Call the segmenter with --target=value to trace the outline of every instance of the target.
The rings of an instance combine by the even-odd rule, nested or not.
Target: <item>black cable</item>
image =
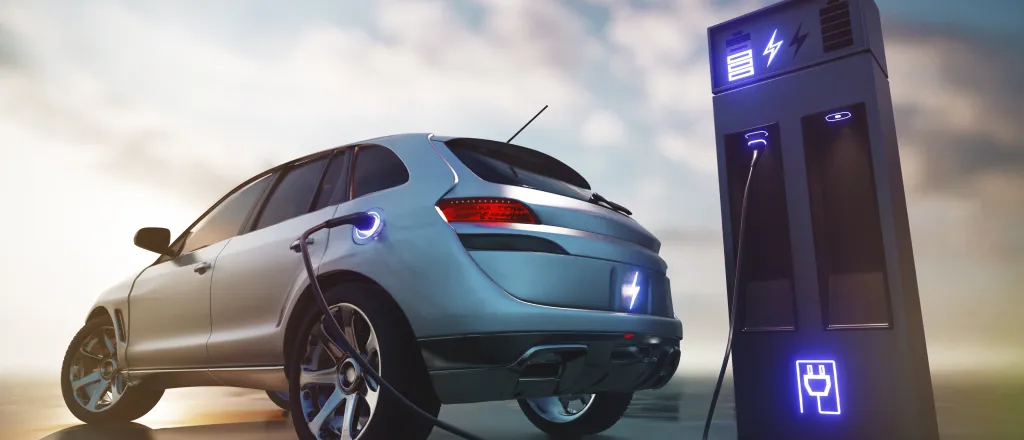
[[[320,230],[363,221],[365,214],[360,213],[336,218],[320,224],[304,232],[298,241],[305,268],[318,307],[331,324],[327,326],[328,333],[334,333],[334,335],[327,334],[328,338],[345,353],[353,358],[365,374],[375,381],[382,388],[397,397],[399,401],[423,418],[435,426],[467,440],[483,440],[482,438],[472,434],[439,419],[427,413],[411,402],[393,388],[382,378],[376,372],[347,340],[341,327],[332,313],[317,279],[308,250],[307,237]]]
[[[720,394],[727,368],[730,360],[735,323],[737,318],[737,293],[740,282],[744,240],[746,225],[746,212],[749,192],[756,163],[759,157],[759,152],[755,148],[741,203],[740,224],[737,240],[737,250],[733,275],[733,285],[730,303],[730,312],[729,331],[724,358],[711,401],[704,427],[702,439],[708,440],[710,429],[718,399]]]

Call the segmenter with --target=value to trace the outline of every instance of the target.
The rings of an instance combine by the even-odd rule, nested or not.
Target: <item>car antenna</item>
[[[548,105],[546,105],[532,118],[521,128],[505,143],[511,143],[512,140],[517,136],[544,111],[548,108]]]

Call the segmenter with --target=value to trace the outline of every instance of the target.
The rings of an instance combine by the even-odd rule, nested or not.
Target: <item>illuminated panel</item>
[[[851,53],[867,49],[866,41],[860,34],[859,28],[861,12],[858,5],[849,1],[830,0],[826,6],[826,0],[788,0],[709,28],[709,45],[713,90],[716,94],[731,89],[759,82],[800,69],[843,57]]]
[[[832,360],[797,360],[796,365],[796,383],[800,413],[804,414],[811,413],[825,415],[841,415],[841,408],[840,387],[836,362]]]

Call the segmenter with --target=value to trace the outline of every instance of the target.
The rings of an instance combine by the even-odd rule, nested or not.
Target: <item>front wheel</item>
[[[573,439],[602,432],[610,428],[621,419],[632,400],[633,393],[613,393],[609,392],[585,395],[559,396],[518,400],[518,404],[529,421],[538,428],[554,438]]]
[[[326,335],[324,316],[312,306],[305,314],[288,362],[291,412],[294,426],[300,439],[389,440],[425,440],[430,434],[432,427],[366,375],[350,355],[342,352]],[[374,370],[396,390],[424,411],[436,417],[440,409],[440,403],[433,390],[413,333],[401,311],[379,287],[363,284],[347,284],[327,291],[325,295],[332,313],[344,331],[345,337]]]
[[[62,365],[61,386],[64,401],[71,413],[81,421],[90,424],[127,423],[145,415],[158,403],[164,391],[143,386],[130,386],[122,372],[122,366],[118,364],[116,337],[110,319],[92,319],[76,334],[68,348]]]

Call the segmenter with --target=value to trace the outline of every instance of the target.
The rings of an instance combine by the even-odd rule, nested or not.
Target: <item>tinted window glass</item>
[[[395,153],[385,147],[373,145],[375,146],[360,147],[356,151],[352,194],[353,198],[405,184],[409,179],[408,170]]]
[[[331,159],[317,193],[314,211],[343,202],[345,198],[344,189],[344,174],[345,168],[346,150],[341,150],[336,152]]]
[[[316,189],[319,184],[327,162],[327,156],[300,164],[288,170],[279,180],[270,194],[267,202],[264,206],[254,229],[259,229],[274,225],[309,212]]]
[[[493,183],[526,187],[588,201],[591,195],[589,183],[574,170],[560,161],[545,154],[519,146],[491,141],[471,139],[457,139],[446,142],[447,146],[464,165],[480,178]]]
[[[216,207],[191,230],[180,254],[185,254],[236,236],[240,231],[255,204],[263,193],[270,181],[269,176],[260,179],[231,195]]]

